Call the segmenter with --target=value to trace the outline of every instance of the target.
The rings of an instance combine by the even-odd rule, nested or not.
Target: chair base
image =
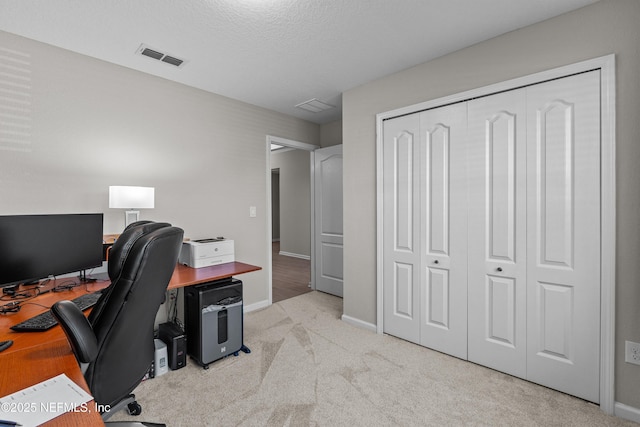
[[[134,394],[130,394],[124,398],[111,407],[110,407],[108,411],[101,414],[103,421],[107,421],[112,415],[126,408],[129,414],[136,416],[140,414],[142,410],[141,406],[137,403],[136,398]]]
[[[166,427],[166,425],[161,423],[130,421],[107,421],[112,415],[126,408],[129,414],[135,416],[140,415],[142,408],[137,402],[134,394],[130,394],[115,405],[107,412],[101,414],[104,422],[110,427]]]
[[[134,422],[126,421],[115,421],[111,422],[107,422],[106,424],[110,427],[166,427],[166,425],[164,424],[144,422],[140,422],[132,421]]]

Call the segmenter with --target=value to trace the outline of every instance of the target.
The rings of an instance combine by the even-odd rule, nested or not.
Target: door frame
[[[509,80],[405,107],[377,114],[376,119],[376,178],[377,198],[376,202],[377,222],[376,226],[377,238],[377,333],[382,334],[384,330],[383,319],[383,227],[384,223],[383,210],[383,122],[388,119],[425,110],[519,88],[580,73],[599,69],[601,73],[601,225],[601,278],[600,347],[600,409],[607,414],[614,414],[615,322],[615,280],[616,208],[615,151],[616,147],[615,128],[615,54],[600,57]]]
[[[315,145],[275,136],[267,135],[265,148],[266,148],[266,199],[267,248],[267,265],[266,270],[268,281],[268,299],[267,306],[272,305],[272,241],[272,210],[271,165],[271,144],[276,144],[291,148],[307,151],[310,153],[310,166],[311,180],[310,184],[311,210],[310,226],[311,234],[311,288],[315,290],[314,275],[315,262],[314,245],[314,223],[315,219],[314,204],[314,162],[315,158],[314,151],[322,147]]]

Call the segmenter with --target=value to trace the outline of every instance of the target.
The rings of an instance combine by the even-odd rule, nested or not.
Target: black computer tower
[[[180,327],[174,323],[170,322],[159,324],[158,331],[158,338],[164,342],[167,346],[167,351],[169,364],[169,368],[172,370],[180,369],[186,365],[187,343],[186,335]]]
[[[236,354],[243,348],[243,315],[242,282],[233,278],[229,278],[185,288],[184,304],[185,308],[185,326],[187,337],[187,354],[198,363],[206,368],[208,364],[230,354]]]

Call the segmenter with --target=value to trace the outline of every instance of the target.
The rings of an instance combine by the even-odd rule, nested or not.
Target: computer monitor
[[[101,266],[103,259],[102,245],[103,239],[103,214],[99,213],[84,214],[15,215],[0,216],[0,287],[32,282],[51,276],[56,276]]]

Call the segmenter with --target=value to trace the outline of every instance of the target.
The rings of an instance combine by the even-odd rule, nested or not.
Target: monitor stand
[[[78,277],[80,282],[83,283],[88,283],[95,282],[98,280],[95,278],[87,277],[86,272],[86,270],[81,270]]]

